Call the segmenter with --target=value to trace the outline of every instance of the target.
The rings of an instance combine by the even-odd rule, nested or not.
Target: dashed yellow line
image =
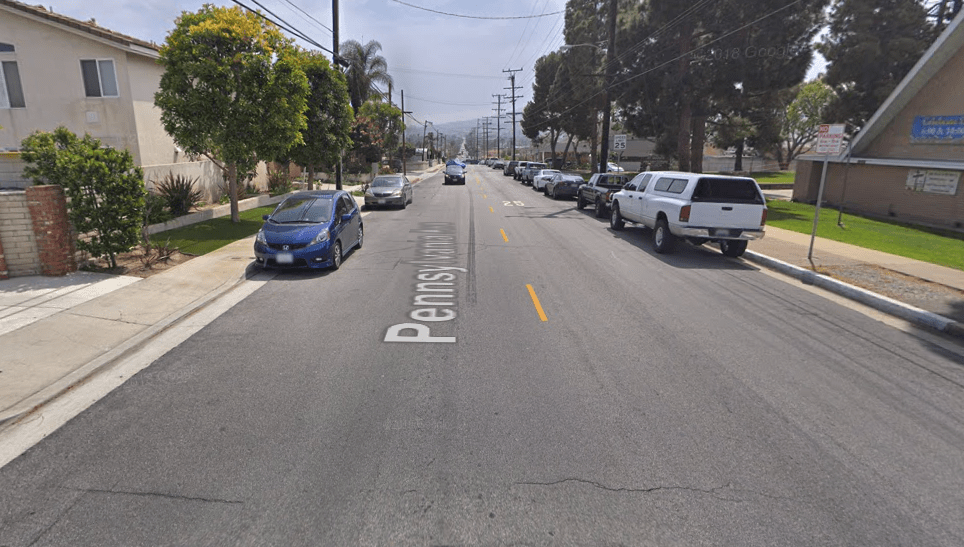
[[[494,213],[494,211],[493,207],[490,206],[489,208],[491,213]]]
[[[526,287],[528,291],[533,302],[535,308],[542,322],[547,322],[548,319],[531,284],[527,284]]]
[[[508,238],[505,232],[504,233],[504,229],[500,229],[500,232],[505,242],[508,242]]]

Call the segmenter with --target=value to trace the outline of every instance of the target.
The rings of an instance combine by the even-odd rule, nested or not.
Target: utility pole
[[[497,140],[497,156],[501,156],[501,127],[500,123],[502,116],[501,98],[505,95],[499,94],[495,95],[491,95],[497,99],[496,118]]]
[[[422,157],[422,161],[426,161],[426,148],[425,144],[426,138],[426,132],[427,128],[428,120],[423,121],[423,138],[421,142],[421,147],[423,148]]]
[[[481,160],[480,149],[480,139],[481,135],[480,126],[481,120],[477,118],[476,136],[475,141],[476,139],[476,158]]]
[[[333,63],[340,66],[339,45],[339,11],[338,0],[332,0],[332,15],[333,23],[332,27],[333,39]],[[345,150],[339,152],[339,159],[336,168],[335,179],[336,185],[336,189],[342,190],[342,174],[343,162],[342,158]]]
[[[605,77],[603,87],[603,100],[604,104],[601,146],[601,151],[599,163],[599,173],[606,173],[608,170],[608,152],[611,112],[611,108],[609,98],[609,87],[612,82],[616,56],[615,57],[617,0],[610,0],[609,13],[609,43],[606,55]]]
[[[488,147],[489,145],[488,138],[489,118],[484,116],[483,128],[484,132],[484,153],[488,156]]]
[[[406,150],[405,125],[405,115],[412,113],[408,111],[405,111],[404,102],[404,90],[401,90],[401,99],[402,121],[402,148],[400,154],[402,165],[403,176],[407,176],[406,160],[405,156]]]
[[[520,71],[523,69],[510,69],[502,71],[509,73],[510,87],[505,89],[511,90],[512,112],[512,160],[516,160],[516,100],[523,97],[521,96],[516,96],[515,91],[522,88],[515,86],[515,73]]]

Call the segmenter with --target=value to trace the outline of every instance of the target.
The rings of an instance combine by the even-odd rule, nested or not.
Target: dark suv
[[[519,162],[517,161],[509,161],[506,165],[503,171],[503,176],[514,176],[514,172],[515,168]]]

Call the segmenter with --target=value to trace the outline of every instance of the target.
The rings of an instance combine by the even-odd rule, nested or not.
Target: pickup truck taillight
[[[691,205],[686,205],[681,208],[679,216],[679,222],[688,222],[690,217]]]
[[[767,208],[764,208],[762,212],[761,221],[760,225],[761,227],[765,226],[767,218]]]

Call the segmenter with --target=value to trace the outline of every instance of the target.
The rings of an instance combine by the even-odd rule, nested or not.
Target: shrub
[[[386,165],[385,166],[381,166],[379,170],[379,174],[395,174],[395,170],[391,167]]]
[[[188,214],[192,208],[196,207],[202,198],[201,192],[195,189],[194,184],[199,180],[197,178],[192,179],[182,175],[175,175],[170,171],[163,181],[154,183],[156,191],[165,199],[168,208],[172,215],[176,217]]]
[[[270,196],[276,196],[290,192],[292,188],[292,182],[289,173],[285,170],[281,170],[273,171],[268,167],[268,188]]]
[[[145,208],[144,221],[145,225],[149,225],[161,223],[171,220],[173,216],[167,208],[167,200],[160,195],[152,191],[148,191],[145,196]]]
[[[129,251],[139,242],[145,209],[145,190],[142,170],[135,165],[130,152],[107,147],[87,133],[81,138],[61,125],[53,133],[38,131],[22,140],[22,159],[27,163],[23,175],[38,184],[57,184],[63,187],[69,202],[68,215],[78,235],[77,248],[95,257],[107,257],[112,268],[117,266],[116,254]]]

